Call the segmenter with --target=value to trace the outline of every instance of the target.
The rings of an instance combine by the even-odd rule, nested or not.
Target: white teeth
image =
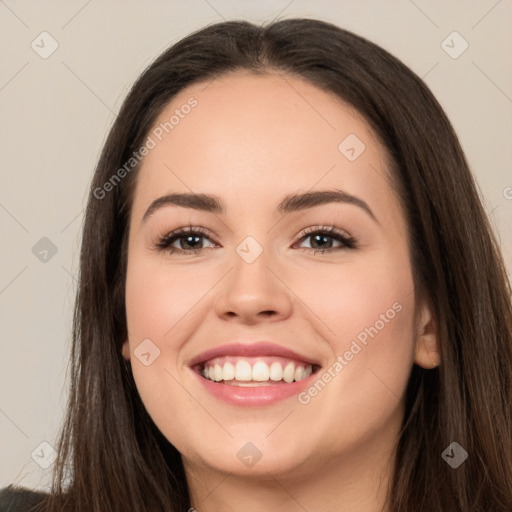
[[[279,362],[275,362],[271,364],[270,369],[270,379],[273,381],[278,381],[282,380],[283,376],[283,370],[281,365]]]
[[[268,381],[270,372],[268,365],[265,363],[260,361],[256,362],[252,368],[252,380],[257,381]]]
[[[290,361],[283,367],[281,362],[277,361],[272,362],[270,366],[264,361],[258,360],[251,365],[247,360],[241,359],[234,363],[227,361],[223,364],[213,360],[203,368],[202,373],[203,377],[212,381],[218,382],[223,381],[237,381],[247,386],[255,386],[264,384],[268,385],[272,382],[279,382],[283,380],[287,383],[296,382],[300,381],[310,376],[313,371],[312,365],[297,364]]]
[[[223,380],[223,370],[220,365],[216,364],[215,363],[214,370],[214,377],[216,382]]]
[[[250,364],[246,361],[240,360],[236,363],[235,370],[235,376],[236,380],[243,381],[252,381],[252,370]]]
[[[283,378],[285,382],[290,383],[294,380],[295,374],[295,365],[291,362],[286,365],[286,366],[283,371]]]
[[[233,380],[235,377],[235,367],[232,363],[228,362],[226,362],[223,367],[223,380],[227,381],[229,380]]]

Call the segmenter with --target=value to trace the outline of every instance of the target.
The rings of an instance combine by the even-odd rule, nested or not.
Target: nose
[[[220,284],[215,305],[216,314],[222,319],[250,325],[270,321],[275,322],[284,320],[291,315],[293,294],[283,278],[276,269],[270,267],[266,252],[264,251],[257,259],[249,263],[235,253],[234,267]]]

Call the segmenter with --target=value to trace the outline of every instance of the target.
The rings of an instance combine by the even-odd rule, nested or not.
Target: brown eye
[[[159,241],[156,245],[161,250],[166,250],[172,253],[176,253],[195,254],[209,247],[202,247],[202,239],[211,240],[201,228],[190,228],[181,228],[170,233],[161,239]]]
[[[356,247],[356,240],[333,226],[325,226],[323,227],[318,227],[308,228],[303,234],[300,240],[303,241],[311,239],[310,243],[311,247],[301,247],[305,250],[311,250],[322,253],[334,252],[347,249],[351,249]],[[339,246],[333,246],[334,242],[338,242]]]

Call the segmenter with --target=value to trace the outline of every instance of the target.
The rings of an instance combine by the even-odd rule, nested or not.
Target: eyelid
[[[165,235],[161,237],[157,237],[157,240],[154,244],[155,247],[163,250],[167,249],[173,239],[179,239],[180,236],[184,236],[190,234],[198,234],[202,235],[210,240],[215,244],[219,245],[214,239],[208,230],[199,226],[194,226],[190,225],[181,227],[169,232]]]
[[[314,234],[319,232],[323,232],[333,234],[337,234],[344,237],[348,238],[352,238],[347,232],[335,226],[331,225],[320,225],[316,226],[311,226],[304,229],[296,236],[301,239],[308,235]]]
[[[311,226],[301,231],[298,241],[293,245],[295,246],[303,240],[315,234],[327,234],[330,238],[334,238],[341,242],[344,247],[332,248],[322,250],[306,248],[301,248],[304,250],[314,251],[314,253],[328,253],[337,252],[346,249],[354,249],[358,247],[359,243],[357,239],[344,230],[332,225],[320,225],[316,226]]]

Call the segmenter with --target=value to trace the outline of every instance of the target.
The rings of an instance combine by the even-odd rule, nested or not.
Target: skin
[[[126,309],[129,334],[122,351],[131,364],[138,391],[155,424],[182,455],[194,508],[201,512],[224,511],[307,510],[376,512],[383,509],[404,408],[404,394],[413,363],[431,369],[440,359],[434,319],[427,305],[415,303],[406,224],[397,195],[390,183],[386,152],[365,120],[347,104],[301,79],[273,74],[258,75],[239,70],[207,84],[196,84],[182,91],[163,111],[154,126],[164,122],[193,95],[199,104],[145,157],[138,178],[131,211],[126,288]],[[323,372],[334,364],[337,355],[343,355],[363,329],[373,325],[396,302],[403,307],[307,405],[299,403],[296,396],[267,407],[239,407],[222,402],[207,393],[187,363],[205,350],[238,340],[270,340],[320,361]],[[331,203],[284,215],[276,213],[276,206],[287,194],[338,189],[358,197],[368,204],[377,220],[355,204]],[[215,194],[227,204],[223,215],[170,205],[158,209],[143,222],[142,217],[153,200],[173,192]],[[322,254],[313,237],[300,236],[304,228],[333,225],[358,240],[357,248]],[[198,253],[180,254],[154,248],[160,239],[171,231],[191,225],[209,231],[195,246],[204,248]],[[352,163],[337,148],[349,134],[355,134],[367,147]],[[239,256],[235,248],[250,234],[264,250],[250,265]],[[160,355],[146,367],[133,352],[145,338],[160,349]],[[245,466],[236,455],[247,442],[253,443],[263,455],[253,467]],[[322,247],[339,248],[343,244],[328,237]],[[173,242],[174,248],[191,248],[183,238]]]

